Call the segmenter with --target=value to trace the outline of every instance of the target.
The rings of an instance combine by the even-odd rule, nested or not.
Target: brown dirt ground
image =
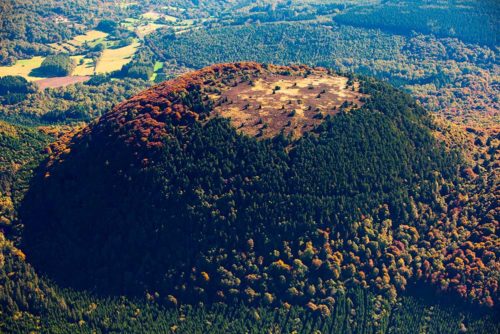
[[[36,82],[40,90],[44,90],[47,88],[54,88],[63,87],[68,85],[86,81],[90,79],[90,77],[88,76],[67,76],[65,77],[57,77],[44,79],[37,81]]]
[[[229,117],[234,127],[247,135],[264,138],[272,137],[278,134],[283,130],[285,134],[291,134],[296,138],[313,129],[328,115],[333,115],[338,112],[342,104],[347,101],[349,105],[346,110],[350,109],[355,105],[359,106],[363,104],[359,99],[364,95],[359,92],[359,82],[354,82],[352,86],[347,86],[348,78],[320,73],[316,73],[306,76],[288,76],[276,74],[268,74],[253,81],[241,82],[223,92],[209,95],[214,102],[215,107],[211,117]]]

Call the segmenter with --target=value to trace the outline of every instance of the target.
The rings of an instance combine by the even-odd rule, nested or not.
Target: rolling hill
[[[249,63],[213,65],[152,88],[126,101],[73,137],[50,146],[51,156],[39,169],[19,212],[25,228],[23,248],[34,265],[61,285],[107,293],[137,295],[147,293],[159,302],[244,302],[251,305],[288,303],[307,306],[325,313],[333,309],[336,297],[350,287],[366,287],[394,302],[399,293],[422,286],[431,294],[435,291],[492,307],[497,299],[497,262],[491,250],[497,239],[490,232],[487,219],[476,235],[465,234],[465,239],[455,243],[456,231],[450,231],[446,218],[457,188],[462,159],[434,138],[431,117],[407,95],[377,80],[340,76],[324,69],[301,66],[287,67]],[[471,248],[470,239],[483,240],[483,247]],[[453,241],[457,247],[446,246]]]

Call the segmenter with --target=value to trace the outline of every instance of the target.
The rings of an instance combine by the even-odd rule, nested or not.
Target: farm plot
[[[96,69],[96,73],[100,74],[113,72],[121,69],[125,65],[131,61],[134,55],[140,46],[140,42],[135,42],[130,45],[121,48],[113,49],[106,49],[103,53],[97,64]]]

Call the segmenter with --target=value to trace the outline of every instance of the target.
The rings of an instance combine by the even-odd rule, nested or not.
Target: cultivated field
[[[113,72],[114,71],[120,70],[123,66],[131,61],[133,56],[140,46],[140,42],[135,42],[128,46],[116,49],[105,49],[98,63],[96,69],[96,73],[100,74]]]
[[[233,125],[240,131],[251,136],[267,138],[279,134],[282,130],[287,134],[291,133],[295,137],[299,137],[322,122],[323,117],[337,113],[342,105],[347,101],[349,106],[344,105],[347,110],[354,105],[362,105],[360,98],[364,95],[359,92],[359,84],[355,82],[349,86],[347,77],[315,74],[307,77],[294,77],[279,75],[271,75],[260,78],[254,82],[242,82],[219,95],[210,95],[216,106],[212,115],[230,118]]]
[[[119,48],[113,48],[108,40],[109,34],[95,30],[89,30],[84,34],[73,37],[72,39],[64,42],[47,44],[59,53],[76,53],[83,52],[86,45],[93,47],[99,43],[103,42],[107,44],[107,48],[103,52],[96,65],[91,58],[85,58],[84,55],[75,55],[70,57],[75,61],[76,66],[70,76],[62,78],[47,78],[32,76],[33,71],[41,66],[45,57],[36,57],[26,60],[21,60],[12,66],[0,66],[0,76],[15,75],[21,76],[31,81],[38,81],[42,80],[39,85],[42,89],[56,87],[65,86],[69,84],[86,80],[91,76],[95,74],[104,74],[119,70],[125,65],[131,61],[134,55],[140,47],[141,43],[137,41],[131,45]],[[136,32],[140,39],[157,30],[164,27],[171,27],[180,33],[181,30],[188,31],[193,25],[194,20],[178,20],[176,17],[153,11],[149,11],[141,15],[140,18],[128,18],[121,22],[122,26]],[[153,22],[160,18],[164,19],[169,23],[165,24],[160,24]],[[123,1],[117,6],[127,6],[133,4],[133,2]],[[162,63],[156,63],[154,70],[156,72],[161,69]],[[157,76],[155,72],[152,81]]]
[[[24,60],[18,60],[14,65],[10,66],[0,66],[0,77],[10,75],[17,76],[15,75],[21,76],[31,81],[37,80],[42,78],[30,76],[30,73],[35,69],[41,66],[44,59],[44,57],[37,56],[39,57],[34,57],[30,59]]]

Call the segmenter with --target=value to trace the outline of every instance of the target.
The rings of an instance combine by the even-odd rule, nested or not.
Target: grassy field
[[[161,69],[163,68],[164,64],[163,62],[159,62],[157,61],[154,66],[154,72],[156,72]]]
[[[42,79],[41,78],[30,76],[31,71],[36,68],[40,67],[44,59],[44,57],[37,56],[39,57],[34,57],[30,59],[24,60],[18,60],[14,65],[10,66],[0,66],[0,77],[10,75],[18,75],[23,77],[31,81]]]
[[[141,20],[133,18],[126,18],[121,22],[121,26],[122,25],[128,28],[128,27],[132,27],[136,25],[140,24]]]
[[[182,19],[181,24],[185,26],[190,26],[194,25],[194,22],[196,22],[192,19],[185,19],[187,20],[183,20]],[[202,19],[201,22],[206,21],[206,19]]]
[[[179,19],[177,17],[170,15],[168,15],[152,11],[151,11],[141,15],[141,19],[146,20],[152,21],[156,21],[157,19],[162,18],[166,20],[168,22],[175,22]]]
[[[72,74],[72,75],[79,76],[89,76],[94,74],[94,64],[92,60],[93,59],[85,58],[81,55],[79,56],[72,56],[72,57],[77,65]],[[82,58],[84,63],[80,65],[80,61],[82,60]]]
[[[175,22],[177,21],[177,17],[169,15],[163,15],[163,17],[166,21]]]
[[[107,33],[95,30],[90,30],[84,35],[80,35],[75,37],[72,41],[74,41],[74,44],[79,43],[77,44],[82,44],[85,42],[89,42],[94,41],[98,39],[106,38],[108,35]]]
[[[177,31],[181,32],[186,31],[194,25],[195,21],[192,19],[183,20],[171,15],[164,14],[153,11],[149,11],[141,15],[139,19],[135,18],[127,18],[121,22],[121,25],[134,32],[141,38],[161,28],[170,27]],[[165,24],[159,24],[154,22],[161,17],[166,20]]]
[[[140,46],[140,42],[136,42],[128,46],[116,49],[106,49],[103,53],[100,59],[97,64],[96,73],[100,74],[103,73],[107,73],[115,71],[120,70],[123,66],[131,61],[133,56]]]
[[[85,42],[90,43],[96,43],[104,40],[109,34],[99,31],[95,30],[90,30],[83,35],[79,35],[68,41],[61,43],[57,43],[49,44],[52,48],[58,51],[63,52],[70,52],[74,51],[78,47],[84,44]]]

